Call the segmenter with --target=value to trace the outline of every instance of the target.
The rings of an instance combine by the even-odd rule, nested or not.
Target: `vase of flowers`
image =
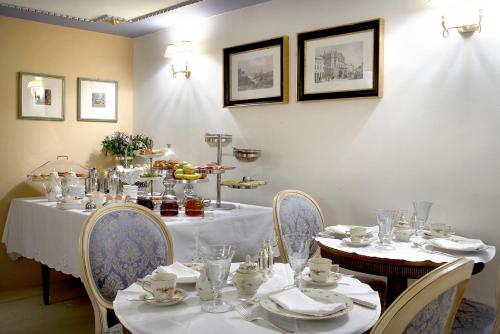
[[[105,137],[101,144],[102,144],[102,150],[106,155],[109,154],[116,156],[120,162],[125,166],[128,166],[128,161],[133,159],[135,156],[135,151],[147,147],[151,140],[148,137],[141,134],[135,135],[128,135],[123,132],[116,132],[111,135]]]

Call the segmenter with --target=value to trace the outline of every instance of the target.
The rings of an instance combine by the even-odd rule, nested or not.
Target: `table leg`
[[[403,277],[393,276],[389,276],[387,281],[386,302],[386,308],[390,306],[393,301],[407,288],[408,284],[407,278]]]
[[[43,295],[43,299],[44,305],[49,305],[49,298],[50,278],[50,269],[47,265],[41,264],[42,283]]]

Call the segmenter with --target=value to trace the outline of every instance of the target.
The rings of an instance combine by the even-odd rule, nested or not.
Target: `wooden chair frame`
[[[135,204],[128,203],[126,204],[114,204],[108,205],[98,210],[91,215],[84,224],[80,236],[80,242],[79,246],[80,252],[81,274],[81,279],[89,296],[93,307],[95,319],[95,333],[98,334],[102,333],[108,329],[107,316],[107,309],[113,309],[113,304],[102,297],[98,289],[92,276],[89,261],[89,253],[88,255],[90,237],[92,230],[99,219],[108,214],[117,211],[121,211],[125,210],[138,212],[147,216],[159,226],[164,238],[167,242],[166,246],[167,252],[167,264],[173,263],[173,251],[172,240],[164,221],[152,211],[142,206]]]
[[[499,266],[497,275],[496,290],[496,308],[497,306],[496,313],[496,319],[494,325],[493,334],[500,334],[500,266]]]
[[[457,285],[457,289],[447,322],[444,333],[450,333],[455,317],[457,311],[470,279],[474,263],[471,259],[461,258],[444,265],[432,271],[417,281],[400,295],[383,314],[371,330],[371,334],[396,333],[403,333],[408,325],[421,310],[438,296]]]
[[[321,231],[324,231],[325,226],[325,222],[323,214],[318,203],[311,196],[304,192],[297,190],[284,190],[277,193],[273,200],[273,210],[274,228],[278,246],[281,258],[284,263],[288,263],[288,257],[286,253],[286,249],[284,243],[282,239],[282,231],[279,222],[278,203],[285,197],[289,195],[297,195],[303,197],[312,203],[315,207],[319,214],[320,218]],[[313,257],[319,256],[320,249],[318,248],[317,252],[315,253]]]

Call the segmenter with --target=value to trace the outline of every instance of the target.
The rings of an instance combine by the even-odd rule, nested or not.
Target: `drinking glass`
[[[376,212],[377,220],[379,229],[379,233],[378,233],[380,244],[382,248],[390,249],[392,248],[389,244],[391,243],[393,226],[396,219],[397,214],[396,210],[389,210],[378,209]]]
[[[416,225],[417,235],[422,235],[423,231],[427,224],[427,221],[429,216],[430,210],[433,204],[432,202],[422,201],[414,201],[413,204],[415,217],[416,219]]]
[[[202,308],[205,312],[214,313],[221,313],[229,311],[232,307],[232,306],[222,301],[221,291],[227,280],[230,269],[232,258],[235,252],[233,247],[229,245],[215,245],[202,248],[202,256],[206,264],[207,276],[212,288],[214,292],[214,300],[203,305]]]
[[[310,247],[313,239],[311,235],[307,234],[290,234],[282,236],[285,246],[290,266],[294,273],[294,285],[300,288],[300,281],[299,279],[300,275],[304,269],[309,258]]]

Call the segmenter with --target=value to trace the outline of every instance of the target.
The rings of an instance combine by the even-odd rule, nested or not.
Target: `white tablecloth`
[[[355,253],[359,255],[381,258],[410,261],[414,262],[425,261],[430,261],[438,263],[450,262],[454,260],[458,257],[466,257],[478,262],[486,263],[490,261],[494,258],[496,250],[495,246],[490,246],[485,250],[477,252],[462,252],[443,250],[436,250],[431,247],[426,250],[415,246],[410,242],[401,242],[393,241],[392,245],[395,249],[389,250],[378,248],[376,242],[366,247],[352,247],[345,244],[342,240],[338,239],[318,237],[316,240],[325,246],[349,253]],[[418,242],[424,242],[426,239],[418,238]],[[454,256],[448,256],[442,253],[448,253]],[[435,253],[437,251],[440,253]]]
[[[127,298],[138,298],[145,292],[136,284],[132,284],[129,288],[119,291],[113,305],[115,313],[122,324],[133,333],[150,334],[164,333],[175,334],[201,333],[208,334],[236,333],[241,334],[255,334],[278,333],[261,321],[248,322],[242,319],[235,310],[220,314],[212,314],[203,312],[200,307],[201,303],[197,296],[193,285],[182,284],[177,286],[188,292],[188,297],[182,302],[173,306],[164,307],[149,305],[144,302],[128,301]],[[378,309],[372,310],[355,304],[351,312],[344,316],[335,319],[311,321],[297,321],[273,315],[259,306],[255,306],[249,309],[254,315],[262,316],[280,326],[289,329],[297,328],[297,333],[328,333],[335,334],[362,333],[372,327],[380,316],[380,302],[378,294],[368,286],[353,278],[343,277],[339,284],[328,289],[365,300],[376,304]],[[258,295],[271,292],[293,283],[293,275],[289,265],[277,263],[274,268],[276,274],[259,288]],[[223,289],[223,298],[226,302],[237,303],[237,297],[235,288],[231,286]],[[232,270],[236,269],[233,263]]]
[[[22,198],[12,200],[3,234],[2,241],[7,246],[7,253],[14,258],[21,256],[35,260],[64,273],[80,277],[79,237],[82,226],[91,213],[80,210],[64,210],[56,208],[54,203],[42,198]],[[182,262],[190,261],[196,257],[197,247],[209,244],[224,243],[231,244],[236,246],[235,260],[243,259],[246,254],[256,255],[261,241],[269,239],[274,240],[272,208],[241,204],[237,204],[237,209],[226,211],[207,211],[204,217],[165,217],[164,220],[172,236],[174,248],[174,260]],[[198,246],[196,240],[200,240]]]

